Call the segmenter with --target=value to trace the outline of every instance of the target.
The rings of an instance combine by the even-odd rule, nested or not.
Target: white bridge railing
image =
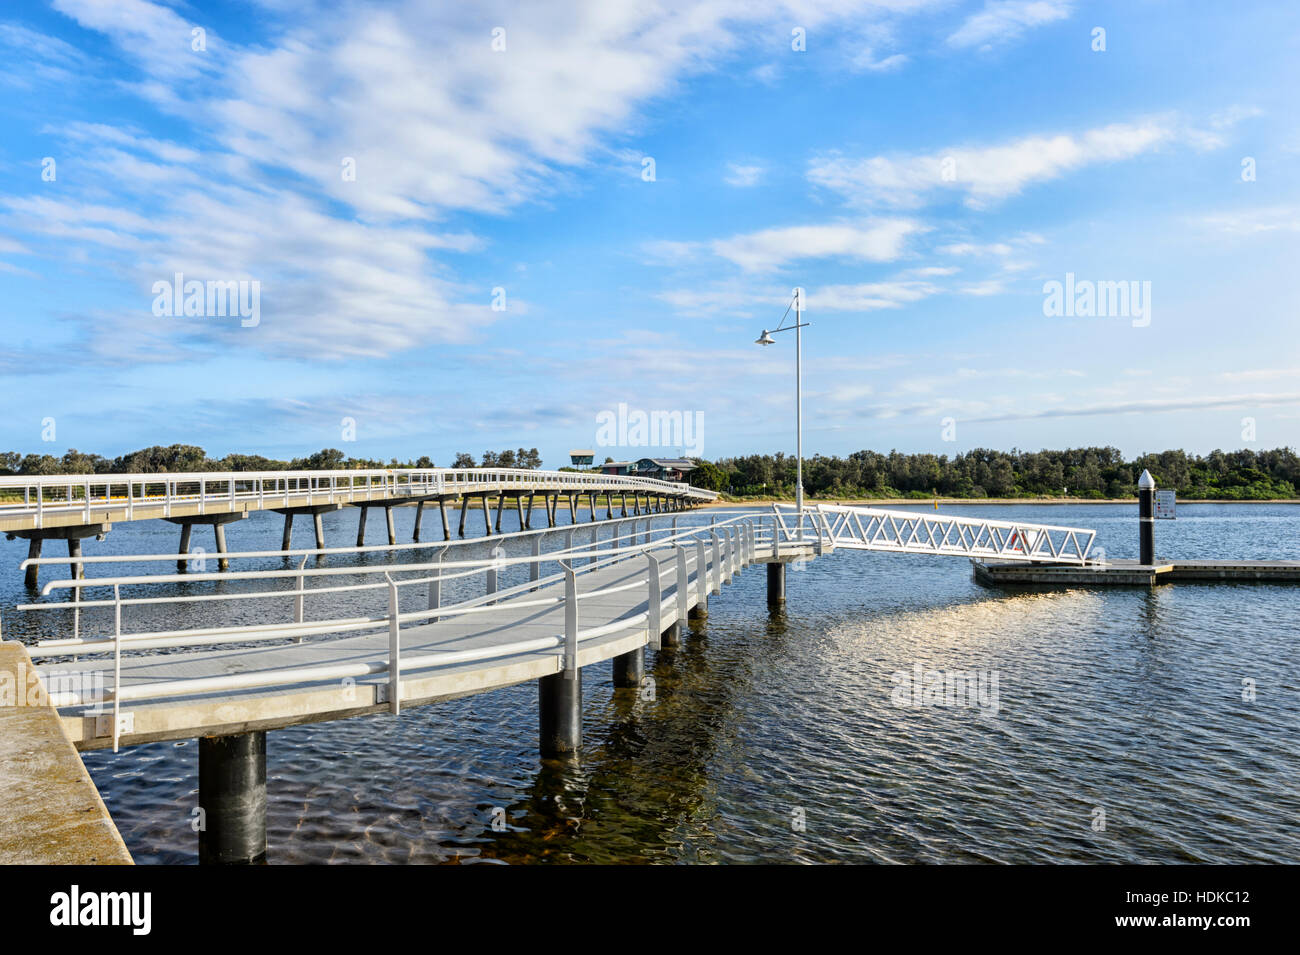
[[[196,504],[201,515],[209,505],[217,511],[229,511],[241,505],[255,509],[326,504],[342,504],[482,492],[582,494],[592,492],[663,494],[704,502],[715,500],[718,494],[682,483],[628,475],[515,469],[366,469],[352,470],[0,476],[0,519],[29,518],[34,529],[42,527],[46,514],[78,514],[88,525],[105,519],[112,513],[120,519],[133,520],[136,508],[147,508],[148,516],[171,516],[173,506],[184,506],[188,515]]]
[[[47,660],[111,654],[102,667],[106,679],[92,690],[60,688],[58,673],[51,673],[50,702],[59,707],[89,707],[97,715],[111,703],[105,732],[116,750],[123,726],[121,706],[132,702],[272,686],[283,687],[387,675],[380,698],[394,713],[400,710],[402,674],[533,651],[554,650],[560,655],[561,670],[576,678],[578,644],[603,636],[645,628],[651,647],[658,649],[660,633],[674,622],[685,622],[692,593],[700,603],[756,558],[768,542],[756,514],[716,514],[709,523],[679,527],[678,517],[667,515],[625,518],[561,528],[517,532],[490,541],[528,541],[531,553],[525,556],[443,560],[448,551],[485,542],[485,538],[438,544],[411,544],[303,551],[230,553],[229,559],[262,557],[269,553],[303,557],[295,569],[70,578],[48,582],[42,593],[71,592],[72,601],[21,605],[15,609],[28,612],[74,610],[73,637],[40,641],[28,649],[32,657]],[[379,631],[389,632],[388,655],[354,662],[126,684],[121,681],[123,654],[172,649],[301,643],[306,639]],[[566,608],[564,632],[469,649],[425,651],[402,657],[402,628],[485,613],[511,597],[511,608],[526,612],[560,604]],[[263,622],[241,626],[198,626],[160,631],[128,632],[123,615],[134,607],[164,604],[202,605],[231,600],[268,601],[285,609],[279,621],[268,606]],[[579,627],[580,602],[638,588],[646,595],[646,609]],[[311,619],[310,606],[326,595],[370,590],[383,601],[370,614]],[[412,561],[385,565],[306,566],[307,555],[396,551],[435,552]],[[204,593],[123,596],[122,589],[219,581],[249,581],[255,589]],[[584,574],[634,557],[643,561],[644,572],[614,586],[579,588]],[[442,601],[443,585],[467,576],[483,578],[482,595],[448,605]],[[83,560],[96,564],[184,560],[187,555],[108,555]],[[401,611],[400,591],[413,587],[425,589],[424,609]],[[111,610],[110,625],[81,629],[82,611]],[[512,567],[526,567],[528,580],[512,587],[500,587],[503,572]],[[562,582],[564,591],[530,595],[543,586]],[[86,599],[85,590],[111,591],[111,597]],[[543,540],[559,540],[558,550],[542,550]],[[675,585],[673,595],[665,596],[665,581]],[[558,572],[541,573],[546,563],[554,564]]]
[[[838,548],[958,556],[974,558],[1084,565],[1097,532],[1081,528],[841,505],[807,504],[801,522],[790,505],[775,505],[776,521],[783,540],[796,540],[804,532],[803,539]]]

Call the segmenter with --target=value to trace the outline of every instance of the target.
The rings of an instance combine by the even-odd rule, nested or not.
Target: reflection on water
[[[693,624],[681,647],[650,655],[655,698],[611,688],[608,663],[584,671],[584,749],[579,764],[543,763],[536,756],[536,687],[531,684],[384,716],[289,728],[268,736],[269,852],[271,862],[1300,862],[1297,633],[1300,587],[1175,585],[1161,589],[1003,594],[978,587],[961,559],[841,552],[789,573],[786,611],[766,612],[763,568],[751,568],[711,601],[708,621]],[[196,745],[188,740],[85,756],[131,851],[141,863],[195,860]],[[1288,506],[1182,506],[1179,521],[1159,526],[1162,555],[1300,558],[1300,513]],[[918,667],[929,673],[996,673],[1000,706],[895,706],[893,674]],[[983,514],[1093,527],[1111,556],[1131,556],[1137,542],[1134,507],[986,507]],[[174,530],[121,524],[99,548],[157,552],[174,546]],[[230,528],[231,546],[276,546],[279,519],[262,514]],[[355,534],[353,515],[325,517],[331,542]],[[6,612],[6,635],[36,636],[37,623]],[[12,569],[1,582],[7,606],[27,599]],[[249,601],[234,601],[221,619],[257,619]],[[210,618],[211,607],[181,615],[167,608],[169,625]],[[334,609],[360,606],[377,597],[343,595]],[[1258,688],[1254,702],[1242,699],[1247,678]],[[1093,831],[1098,807],[1105,811],[1105,831]],[[396,512],[408,537],[412,512]]]

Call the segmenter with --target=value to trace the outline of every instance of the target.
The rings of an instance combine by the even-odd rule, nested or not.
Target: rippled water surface
[[[790,573],[785,613],[768,614],[762,566],[741,573],[676,651],[647,652],[655,699],[611,688],[609,663],[584,671],[584,746],[577,765],[543,764],[536,755],[536,686],[530,684],[383,716],[295,727],[268,734],[270,862],[1300,862],[1300,760],[1297,649],[1300,585],[1170,585],[1157,589],[1000,594],[975,584],[966,560],[840,551]],[[189,741],[87,753],[84,758],[137,861],[187,863],[196,860],[197,745]],[[1300,508],[1284,505],[1182,505],[1177,521],[1158,524],[1161,557],[1300,559]],[[1005,506],[949,507],[948,512],[1093,527],[1111,557],[1136,556],[1136,506]],[[997,676],[997,706],[895,706],[896,675],[911,673],[920,670]],[[5,636],[31,639],[67,624],[7,609],[29,598],[15,569],[24,542],[3,543]],[[151,522],[116,526],[105,543],[87,543],[86,553],[171,552],[177,528]],[[262,513],[228,528],[231,549],[278,548],[279,517]],[[329,543],[352,541],[356,511],[325,516]],[[202,617],[173,610],[154,619],[178,626]],[[413,510],[397,510],[399,534],[409,539]],[[222,619],[258,619],[248,601]],[[330,608],[341,610],[379,598],[355,596]],[[505,811],[506,831],[492,828],[496,808]],[[1243,680],[1255,681],[1255,700],[1243,700]],[[382,516],[374,515],[370,539],[381,539]]]

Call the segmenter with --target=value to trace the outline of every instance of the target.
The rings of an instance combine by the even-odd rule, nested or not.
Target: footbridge
[[[201,862],[257,862],[266,852],[266,753],[268,733],[295,724],[401,711],[452,698],[536,680],[540,753],[545,758],[572,757],[581,745],[583,671],[610,660],[614,686],[636,691],[644,686],[647,649],[669,654],[687,637],[686,621],[707,616],[710,599],[753,564],[767,565],[767,604],[783,604],[787,564],[821,558],[843,548],[1072,564],[1086,560],[1091,530],[816,504],[800,515],[790,508],[631,516],[460,541],[227,553],[234,570],[172,572],[165,564],[188,559],[182,554],[46,558],[42,562],[87,570],[47,582],[43,600],[16,608],[25,615],[44,615],[62,635],[28,645],[47,704],[57,708],[66,737],[78,751],[198,737],[199,801],[207,825],[198,835]],[[119,574],[114,564],[164,564],[159,574]]]
[[[261,509],[284,514],[282,550],[291,548],[294,517],[301,514],[313,520],[316,549],[326,547],[321,514],[347,507],[360,508],[356,545],[363,546],[369,508],[377,507],[385,510],[389,545],[396,543],[392,507],[416,506],[414,538],[419,541],[425,504],[439,508],[444,541],[452,538],[447,506],[460,506],[458,536],[464,537],[467,513],[472,503],[481,507],[486,533],[500,532],[502,510],[509,506],[519,509],[521,526],[531,529],[535,502],[543,505],[549,526],[555,526],[561,501],[573,515],[584,501],[594,519],[598,503],[603,503],[610,517],[617,499],[620,516],[633,515],[683,510],[716,499],[716,493],[681,483],[626,475],[518,469],[364,469],[351,470],[25,476],[0,476],[0,532],[29,540],[27,586],[36,587],[43,540],[66,539],[70,558],[80,557],[83,538],[103,538],[116,522],[159,519],[180,525],[180,554],[188,554],[194,525],[211,525],[219,561],[226,566],[225,526]]]

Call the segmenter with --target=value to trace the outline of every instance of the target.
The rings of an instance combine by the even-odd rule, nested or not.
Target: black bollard
[[[1139,492],[1140,554],[1139,562],[1143,565],[1151,565],[1155,563],[1154,550],[1154,504],[1156,489],[1156,484],[1149,471],[1144,470],[1138,482]]]

